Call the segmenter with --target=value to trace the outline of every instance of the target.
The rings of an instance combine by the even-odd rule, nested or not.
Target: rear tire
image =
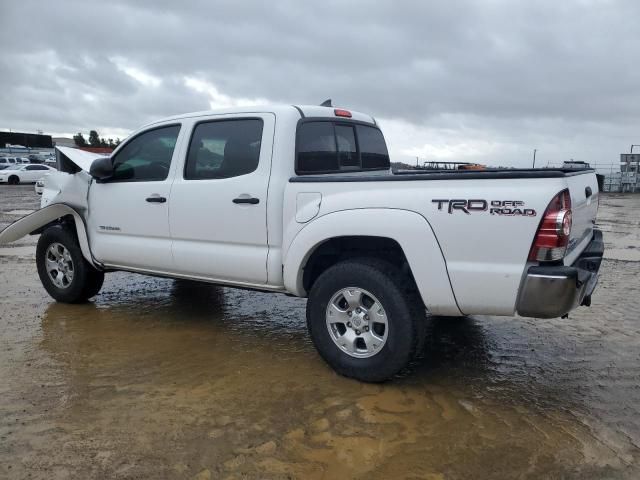
[[[329,268],[318,277],[311,289],[307,305],[307,323],[310,335],[316,348],[325,361],[335,370],[342,375],[367,382],[381,382],[389,379],[404,369],[418,353],[423,339],[426,320],[424,305],[411,278],[402,274],[397,267],[388,262],[372,258],[342,261]]]
[[[61,225],[56,225],[45,230],[38,241],[36,253],[36,260],[39,277],[43,285],[51,297],[60,302],[67,303],[81,303],[96,295],[101,288],[104,280],[104,273],[97,270],[83,257],[75,232]]]

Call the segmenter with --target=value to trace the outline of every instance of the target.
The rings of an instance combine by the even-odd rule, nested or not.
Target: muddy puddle
[[[486,478],[636,478],[640,475],[640,320],[636,304],[640,294],[640,262],[608,258],[592,309],[581,309],[568,319],[541,320],[488,317],[430,319],[424,356],[407,375],[382,385],[363,384],[337,376],[320,360],[307,336],[304,321],[304,300],[123,273],[109,274],[101,294],[90,304],[72,306],[53,303],[40,287],[31,255],[2,253],[0,265],[0,478],[168,478],[441,479]],[[603,205],[604,220],[634,236],[640,227],[609,212],[620,209]],[[614,199],[640,208],[640,196]]]

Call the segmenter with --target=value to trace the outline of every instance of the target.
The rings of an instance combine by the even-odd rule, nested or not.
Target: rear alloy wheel
[[[364,258],[344,261],[329,268],[318,277],[311,288],[307,305],[307,323],[310,334],[316,348],[325,361],[340,374],[366,382],[379,382],[391,378],[406,367],[419,351],[423,339],[426,320],[424,305],[411,278],[404,275],[392,264],[379,259]]]
[[[378,353],[385,346],[388,335],[388,326],[387,317],[382,305],[372,293],[357,287],[348,287],[338,291],[331,299],[327,307],[326,318],[327,328],[334,343],[348,355],[355,358],[368,358]]]

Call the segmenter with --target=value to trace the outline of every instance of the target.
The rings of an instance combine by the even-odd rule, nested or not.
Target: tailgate
[[[571,264],[587,245],[593,236],[593,231],[597,213],[599,192],[596,174],[592,171],[582,173],[570,174],[566,178],[571,197],[572,213],[572,226],[570,239],[565,260],[565,264]]]

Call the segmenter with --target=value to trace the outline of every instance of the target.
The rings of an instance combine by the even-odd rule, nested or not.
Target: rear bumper
[[[590,305],[591,297],[598,280],[598,273],[602,259],[604,248],[601,231],[595,229],[592,240],[572,266],[533,266],[529,268],[518,297],[516,310],[518,314],[525,317],[548,318],[561,317],[580,305]]]

